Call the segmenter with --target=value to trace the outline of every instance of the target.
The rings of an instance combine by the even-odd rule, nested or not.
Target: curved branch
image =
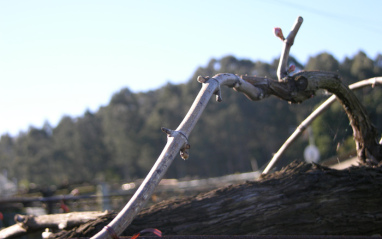
[[[378,164],[382,159],[382,147],[378,141],[378,134],[376,129],[372,123],[365,109],[358,99],[349,89],[349,88],[342,84],[339,88],[332,91],[331,92],[335,94],[341,103],[350,121],[353,131],[353,135],[356,145],[357,154],[358,158],[361,162],[369,164],[374,165]]]
[[[280,148],[274,155],[262,173],[266,175],[278,160],[279,160],[281,156],[289,147],[304,131],[313,121],[315,119],[320,115],[333,103],[334,103],[337,97],[334,95],[332,95],[306,118],[296,129],[292,134],[284,143]],[[364,87],[369,86],[373,87],[377,85],[382,85],[382,77],[376,77],[370,79],[364,80],[353,84],[349,86],[349,89],[354,90],[360,89]]]
[[[270,95],[272,94],[293,103],[300,103],[303,101],[312,97],[318,89],[324,89],[336,95],[341,103],[348,117],[353,130],[353,135],[356,142],[357,154],[360,161],[370,164],[378,164],[382,159],[382,146],[378,143],[377,136],[378,138],[377,132],[370,120],[365,109],[351,90],[341,82],[340,78],[336,73],[319,71],[302,71],[292,76],[287,76],[284,82],[279,82],[265,78],[257,79],[261,81],[268,80],[268,88],[263,90],[266,94]],[[254,86],[263,87],[263,83],[257,86],[256,77],[250,77],[244,76],[243,79],[251,82]]]
[[[271,95],[276,96],[291,103],[300,103],[304,101],[313,97],[316,91],[320,89],[333,88],[337,88],[341,83],[340,78],[338,74],[332,72],[316,71],[302,71],[292,76],[287,76],[284,81],[276,81],[269,78],[265,78],[253,76],[242,76],[243,79],[251,84],[257,88],[261,88],[265,98]]]

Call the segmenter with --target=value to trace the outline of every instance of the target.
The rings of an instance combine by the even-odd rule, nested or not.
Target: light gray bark
[[[57,228],[61,229],[70,228],[77,225],[77,226],[98,218],[107,214],[107,212],[75,212],[71,213],[59,214],[38,216],[16,215],[15,218],[16,224],[12,226],[0,230],[0,238],[11,238],[25,234],[28,232],[32,232],[37,230],[41,230],[47,228]]]

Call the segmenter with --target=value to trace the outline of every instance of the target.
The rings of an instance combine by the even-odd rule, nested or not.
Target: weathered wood
[[[339,171],[316,165],[295,162],[278,172],[263,176],[257,181],[226,187],[192,197],[162,202],[142,211],[122,235],[132,235],[146,228],[156,228],[160,230],[166,235],[331,235],[369,235],[382,234],[382,167],[353,167],[346,170]],[[87,230],[83,235],[78,229],[55,236],[59,238],[90,236],[107,223],[97,225],[93,222],[82,227],[88,228],[93,227],[94,231]],[[99,220],[105,220],[105,216]]]
[[[331,92],[335,94],[341,103],[350,121],[353,131],[353,137],[356,143],[356,147],[358,158],[364,163],[373,164],[377,164],[382,161],[382,146],[378,143],[380,136],[369,118],[368,114],[366,110],[354,94],[349,93],[348,88],[343,85],[339,88],[332,91]]]
[[[274,95],[284,100],[294,103],[300,103],[314,96],[316,91],[320,89],[324,89],[336,95],[342,106],[347,114],[353,130],[353,134],[356,145],[358,158],[363,163],[375,165],[382,161],[382,146],[378,143],[380,136],[370,120],[365,108],[360,102],[353,92],[347,86],[342,83],[340,77],[336,73],[319,71],[302,71],[286,78],[285,81],[281,82],[266,78],[261,78],[250,76],[242,76],[243,79],[255,86],[262,89],[266,97],[270,95]]]
[[[16,224],[12,226],[0,230],[0,238],[11,238],[25,234],[28,232],[32,232],[37,230],[41,230],[47,228],[52,228],[65,229],[80,225],[92,220],[94,220],[109,213],[105,212],[74,212],[72,213],[59,214],[49,215],[36,216],[28,215],[21,215],[17,214],[15,217]]]

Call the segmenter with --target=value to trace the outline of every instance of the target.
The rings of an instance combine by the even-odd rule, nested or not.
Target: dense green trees
[[[115,93],[107,106],[102,107],[96,112],[87,111],[79,118],[63,117],[55,128],[46,123],[42,129],[31,128],[26,132],[14,137],[3,135],[0,139],[0,169],[6,169],[9,176],[17,178],[20,182],[50,185],[65,182],[104,180],[110,181],[129,180],[145,176],[157,158],[166,142],[166,135],[160,131],[160,126],[175,129],[184,117],[201,87],[195,80],[198,75],[211,76],[220,72],[264,76],[276,79],[277,60],[271,64],[240,59],[229,55],[219,60],[213,59],[204,67],[199,67],[192,78],[184,84],[174,85],[169,83],[157,90],[143,93],[134,93],[126,88]],[[166,177],[182,177],[191,176],[208,177],[252,170],[251,161],[257,160],[258,165],[262,166],[268,161],[298,124],[311,112],[318,103],[328,97],[323,94],[299,105],[291,105],[274,97],[258,102],[251,102],[244,96],[228,88],[222,88],[223,103],[210,102],[190,137],[191,150],[189,160],[184,161],[179,158],[171,165]],[[338,104],[334,104],[327,113],[323,114],[313,125],[315,140],[324,158],[347,153],[354,148],[354,143],[351,139],[352,132],[345,114]],[[382,55],[373,60],[361,51],[351,59],[347,58],[341,63],[328,53],[323,53],[309,59],[305,66],[292,57],[290,61],[294,63],[298,69],[338,71],[347,83],[351,83],[368,78],[382,75]],[[382,91],[366,89],[357,94],[369,110],[372,120],[380,130],[382,126]],[[303,138],[287,151],[280,166],[296,159],[302,159],[303,149],[309,142]]]

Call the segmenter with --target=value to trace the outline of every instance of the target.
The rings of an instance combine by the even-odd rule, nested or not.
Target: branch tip
[[[199,83],[203,83],[207,82],[210,78],[209,76],[203,77],[204,76],[199,76],[198,75],[197,80]]]
[[[284,42],[283,49],[281,54],[279,63],[277,71],[278,80],[281,82],[285,81],[284,77],[288,75],[289,71],[289,69],[287,69],[287,63],[289,56],[290,49],[294,43],[295,38],[303,21],[303,17],[299,16],[293,26],[291,31],[288,35],[283,42]],[[278,28],[275,28],[275,35],[276,33],[281,34],[278,32],[282,30]]]
[[[287,71],[287,74],[289,74],[293,72],[294,70],[295,72],[296,66],[292,64],[292,66],[291,64]]]
[[[279,38],[283,41],[285,40],[285,38],[283,34],[282,29],[278,27],[276,27],[275,26],[274,31],[275,36]]]
[[[169,136],[171,136],[171,135],[173,131],[173,130],[163,127],[161,127],[161,130]]]

